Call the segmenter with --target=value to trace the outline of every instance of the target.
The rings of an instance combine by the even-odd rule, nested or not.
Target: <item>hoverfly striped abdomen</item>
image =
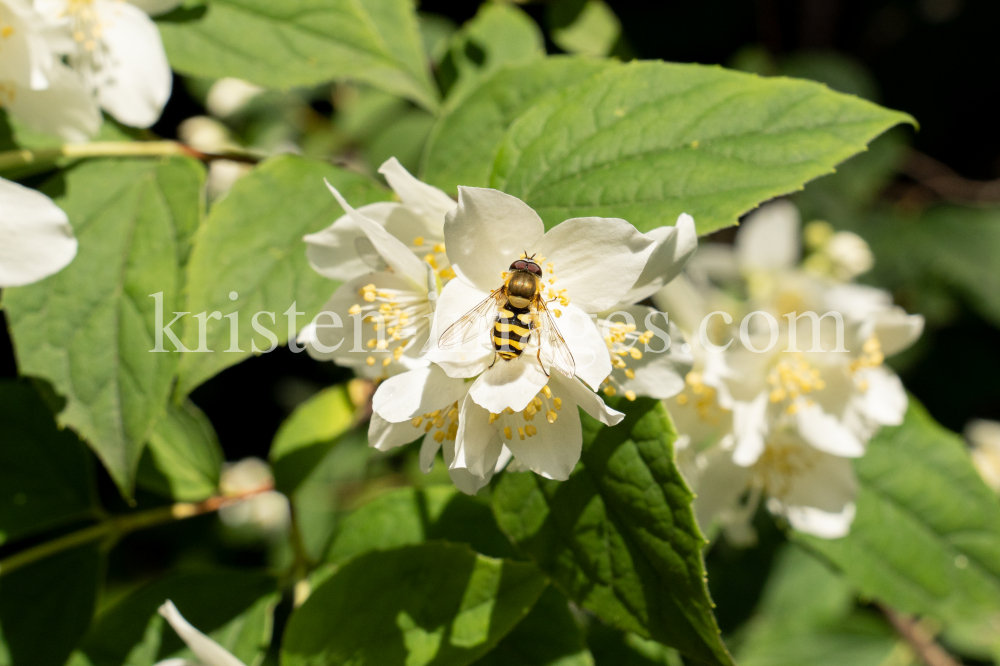
[[[493,345],[499,356],[505,360],[511,360],[517,358],[528,345],[532,328],[530,307],[516,308],[508,303],[506,307],[500,309],[493,327]]]

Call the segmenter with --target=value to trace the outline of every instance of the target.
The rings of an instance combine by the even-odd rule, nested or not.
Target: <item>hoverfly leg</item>
[[[550,377],[550,373],[546,370],[540,358],[541,350],[539,349],[536,355],[537,358],[540,366],[543,371],[543,372],[548,379]]]
[[[499,356],[495,351],[494,355],[494,359],[488,369],[491,369],[495,364]]]

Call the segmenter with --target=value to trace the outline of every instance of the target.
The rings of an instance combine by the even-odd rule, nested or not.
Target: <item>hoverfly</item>
[[[542,358],[566,376],[572,378],[575,374],[575,361],[548,308],[542,294],[542,270],[533,255],[513,261],[503,285],[494,291],[482,302],[441,333],[438,344],[441,349],[453,348],[473,339],[492,326],[492,344],[495,351],[494,364],[498,358],[508,361],[518,358],[534,336],[538,347],[537,358],[544,373],[549,376]]]

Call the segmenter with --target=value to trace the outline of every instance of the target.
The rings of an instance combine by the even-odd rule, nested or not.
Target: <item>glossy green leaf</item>
[[[190,249],[190,239],[198,226],[204,170],[199,163],[185,159],[141,160],[90,160],[52,179],[42,188],[67,212],[79,243],[78,255],[65,270],[39,283],[5,292],[4,301],[21,373],[46,379],[67,402],[58,423],[76,430],[96,452],[123,494],[130,495],[142,450],[166,406],[178,361],[177,354],[154,353],[156,332],[156,293],[161,295],[164,311],[181,310],[183,281],[182,266]]]
[[[201,323],[194,315],[206,313],[205,353],[184,353],[179,363],[176,397],[183,397],[210,377],[250,356],[254,347],[262,352],[270,348],[273,341],[253,329],[253,321],[258,312],[257,326],[270,332],[277,345],[288,341],[291,318],[285,315],[294,303],[299,313],[293,330],[298,331],[316,315],[337,285],[316,273],[307,263],[302,236],[326,227],[343,214],[322,181],[325,177],[355,206],[388,198],[388,191],[371,180],[325,163],[291,156],[279,156],[266,161],[238,181],[226,197],[214,206],[199,234],[187,268],[188,300],[183,310],[191,312],[175,324],[176,333],[183,326],[183,347],[192,350],[199,348]],[[237,345],[232,347],[231,313],[238,313]],[[219,319],[206,320],[213,311],[219,313]],[[165,349],[174,348],[168,340]]]
[[[36,392],[27,383],[5,380],[0,383],[0,545],[27,535],[94,516],[97,504],[90,456],[84,444],[71,432],[58,429],[53,416]]]
[[[297,407],[280,427],[272,444],[269,457],[275,472],[276,489],[288,493],[292,492],[310,471],[327,453],[337,438],[348,430],[355,423],[355,410],[345,386],[334,386],[320,392]]]
[[[641,638],[638,634],[622,632],[601,624],[594,623],[587,630],[587,643],[593,656],[596,666],[684,666],[681,656],[677,651],[654,641]]]
[[[614,65],[613,61],[561,56],[557,56],[522,64],[503,67],[460,101],[449,105],[435,126],[425,150],[423,162],[423,179],[455,195],[458,185],[485,187],[489,185],[489,178],[494,158],[510,125],[522,114],[541,99],[558,94],[558,88],[580,82]]]
[[[187,401],[180,405],[170,403],[165,415],[158,420],[140,462],[137,479],[137,485],[147,490],[178,501],[199,501],[216,494],[224,455],[210,420],[193,403]]]
[[[252,665],[259,662],[270,643],[273,611],[278,599],[275,589],[277,581],[268,575],[244,570],[217,570],[205,572],[173,575],[144,585],[117,602],[97,618],[81,649],[92,666],[149,666],[168,658],[196,659],[165,620],[157,613],[157,609],[168,599],[174,602],[180,612],[192,625],[215,640],[246,664]]]
[[[351,560],[319,586],[289,620],[282,647],[282,666],[316,666],[406,664],[445,666],[467,664],[486,653],[528,613],[546,586],[545,577],[532,565],[478,555],[464,546],[441,543],[429,543],[387,551],[371,552]]]
[[[848,582],[799,548],[789,545],[780,556],[755,616],[741,631],[736,661],[742,666],[877,666],[893,663],[906,664],[905,651],[891,626],[875,611],[856,609],[855,594]],[[889,661],[894,655],[898,661]]]
[[[609,624],[677,648],[700,662],[725,665],[733,663],[721,641],[711,609],[701,551],[705,541],[696,525],[691,508],[692,494],[674,465],[672,446],[677,434],[663,405],[654,400],[644,399],[622,404],[627,416],[617,427],[605,427],[585,416],[582,462],[567,481],[559,483],[528,473],[505,473],[494,490],[493,505],[500,527],[576,602]]]
[[[266,0],[213,0],[202,14],[201,10],[186,10],[167,17],[158,23],[172,67],[184,74],[216,78],[228,76],[241,78],[268,87],[284,89],[294,86],[310,86],[338,79],[356,79],[410,99],[431,110],[437,108],[438,98],[424,53],[412,0],[287,0],[277,3]]]
[[[520,64],[541,58],[545,55],[544,38],[534,20],[514,5],[503,3],[483,3],[475,17],[464,25],[451,39],[447,56],[441,68],[445,71],[443,78],[452,78],[448,83],[446,105],[453,106],[473,91],[479,83],[505,65]]]
[[[97,545],[89,544],[35,562],[6,574],[0,570],[0,666],[63,666],[92,622],[99,581],[103,569],[102,556]]]
[[[621,36],[621,24],[611,8],[602,0],[560,0],[550,5],[548,11],[548,21],[553,42],[567,53],[577,53],[595,56],[608,56]]]
[[[569,609],[566,597],[552,587],[548,587],[530,612],[494,649],[475,662],[475,666],[593,666],[593,659],[583,639],[581,630]]]
[[[985,612],[1000,614],[1000,501],[976,473],[961,439],[937,425],[913,397],[903,425],[884,429],[870,442],[866,455],[854,464],[861,486],[857,500],[857,514],[848,537],[830,541],[796,534],[797,538],[834,563],[865,596],[883,601],[899,611],[923,614],[945,622],[982,617]]]
[[[897,123],[912,122],[910,117],[811,82],[780,78],[764,78],[709,66],[655,62],[637,62],[611,69],[531,108],[510,129],[493,167],[491,186],[519,197],[537,210],[549,227],[571,217],[594,215],[627,219],[643,231],[673,222],[682,211],[693,215],[701,234],[735,224],[739,216],[774,196],[797,190],[807,181],[832,171],[837,164],[863,149],[869,141]]]
[[[431,540],[443,540],[458,543],[467,543],[477,552],[496,557],[516,557],[515,553],[506,538],[499,530],[487,504],[476,498],[467,496],[451,486],[441,485],[423,489],[407,488],[389,491],[352,512],[340,525],[326,558],[328,562],[340,564],[360,554],[375,550],[387,550]]]

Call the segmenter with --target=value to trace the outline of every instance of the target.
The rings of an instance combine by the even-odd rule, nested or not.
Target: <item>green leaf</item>
[[[593,666],[593,659],[584,642],[581,631],[569,609],[567,599],[553,587],[548,587],[527,616],[485,656],[475,662],[475,666]]]
[[[50,556],[3,575],[0,579],[0,666],[63,666],[91,623],[103,564],[98,546],[91,544]]]
[[[328,452],[337,438],[348,430],[355,423],[355,411],[345,386],[339,385],[323,390],[296,408],[280,427],[271,446],[269,457],[274,470],[276,486],[278,490],[287,494],[293,492],[298,485]]]
[[[475,17],[464,25],[452,38],[446,59],[442,66],[445,71],[444,77],[454,77],[447,89],[446,105],[452,107],[472,92],[480,82],[505,65],[521,64],[542,58],[545,54],[544,38],[534,20],[517,7],[504,3],[483,3]]]
[[[533,474],[504,473],[492,494],[494,511],[501,528],[576,602],[609,624],[677,648],[702,663],[732,664],[719,636],[706,585],[701,549],[705,542],[694,519],[691,507],[692,495],[673,463],[672,445],[677,435],[664,407],[657,401],[644,399],[618,405],[627,412],[624,421],[611,429],[585,416],[582,462],[567,481],[559,483]]]
[[[576,57],[556,56],[519,65],[509,65],[502,68],[459,102],[450,104],[432,131],[423,157],[423,176],[426,181],[454,194],[458,185],[488,187],[493,161],[508,128],[522,114],[541,99],[556,95],[561,87],[578,83],[614,65],[612,61]]]
[[[890,656],[904,649],[890,626],[874,611],[855,609],[855,593],[847,582],[824,565],[795,546],[788,546],[780,556],[756,615],[742,630],[736,656],[740,666],[876,666],[891,663]]]
[[[861,485],[857,500],[857,513],[848,537],[828,541],[795,533],[795,537],[834,563],[865,596],[881,600],[897,610],[930,616],[946,623],[978,618],[989,612],[1000,613],[1000,502],[975,471],[961,439],[937,425],[911,395],[909,409],[902,426],[885,428],[871,440],[866,455],[854,463]]]
[[[246,664],[258,664],[270,642],[274,607],[278,600],[275,588],[277,581],[269,575],[242,570],[217,570],[203,573],[177,574],[149,583],[130,593],[98,617],[81,648],[93,666],[151,666],[161,660],[171,658],[196,659],[169,625],[156,611],[169,598],[192,625],[215,640]]]
[[[424,53],[412,0],[287,0],[277,3],[266,0],[212,0],[203,16],[196,17],[193,12],[183,20],[160,20],[159,27],[172,67],[185,74],[210,78],[237,77],[265,86],[284,90],[293,86],[310,86],[338,79],[352,79],[365,82],[409,99],[432,111],[437,108],[438,98]]]
[[[173,354],[149,353],[155,347],[156,300],[151,294],[161,294],[165,312],[181,309],[183,283],[182,266],[190,247],[190,238],[198,224],[204,170],[200,164],[188,159],[133,160],[97,160],[84,163],[49,181],[43,188],[67,213],[79,242],[78,255],[66,269],[40,283],[4,292],[4,302],[21,374],[45,378],[68,402],[58,417],[59,424],[72,428],[87,441],[100,458],[123,494],[130,497],[141,453],[167,403],[179,357]]]
[[[28,535],[95,516],[97,504],[90,456],[86,448],[72,432],[57,429],[54,418],[36,392],[24,383],[4,379],[0,384],[0,498],[0,545]]]
[[[193,403],[187,401],[181,405],[169,404],[166,415],[158,420],[140,462],[137,479],[137,485],[147,490],[175,500],[188,502],[204,500],[216,493],[224,456],[216,434],[210,421]]]
[[[633,633],[625,633],[594,622],[588,629],[587,642],[597,666],[685,666],[678,651],[651,640],[644,639]]]
[[[621,23],[608,5],[602,0],[561,0],[549,5],[548,18],[552,39],[555,44],[568,53],[577,53],[595,56],[608,56],[621,36]]]
[[[353,666],[395,664],[445,666],[467,664],[488,651],[527,614],[546,586],[545,577],[532,565],[478,555],[463,546],[440,543],[430,543],[383,552],[370,552],[347,563],[313,591],[309,599],[291,615],[282,645],[282,666],[334,666],[347,663]]]
[[[441,540],[468,544],[477,552],[496,557],[517,557],[511,545],[497,527],[488,505],[476,498],[467,496],[450,485],[424,488],[406,488],[389,491],[352,512],[340,525],[335,538],[325,559],[330,563],[341,564],[361,554],[375,550],[388,550],[432,540]]]
[[[625,218],[644,231],[673,222],[682,211],[693,215],[701,235],[736,223],[738,217],[767,199],[798,189],[807,181],[832,171],[835,165],[863,149],[869,141],[897,123],[913,122],[909,116],[833,91],[818,83],[782,78],[764,78],[711,66],[634,61],[626,66],[612,68],[533,107],[510,128],[492,170],[491,186],[519,197],[538,211],[549,227],[567,218],[592,215]]]
[[[369,179],[325,163],[289,156],[281,156],[269,159],[238,181],[226,197],[214,206],[197,237],[187,270],[188,300],[183,309],[190,312],[177,325],[184,324],[183,347],[192,350],[199,348],[200,321],[195,319],[196,314],[219,312],[222,319],[206,322],[206,347],[212,352],[184,354],[179,363],[175,398],[182,398],[210,377],[250,356],[254,344],[258,350],[268,350],[273,342],[253,329],[253,319],[259,312],[274,313],[274,323],[268,314],[260,315],[257,324],[270,331],[280,345],[287,341],[290,318],[284,315],[294,303],[297,311],[306,313],[297,318],[296,332],[317,314],[337,285],[316,273],[307,263],[302,237],[332,224],[343,213],[323,183],[325,177],[355,206],[388,198],[388,191]],[[238,312],[237,352],[225,351],[231,348],[231,320],[225,316]],[[230,298],[232,291],[238,295],[235,301]],[[172,349],[168,340],[164,348]]]

